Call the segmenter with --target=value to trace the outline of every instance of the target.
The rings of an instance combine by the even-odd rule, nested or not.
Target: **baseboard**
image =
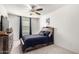
[[[79,54],[79,53],[78,53],[66,48],[56,44],[53,44],[61,48],[71,52],[74,54]]]

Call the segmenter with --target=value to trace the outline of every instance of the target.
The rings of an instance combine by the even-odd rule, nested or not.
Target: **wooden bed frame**
[[[23,47],[24,44],[21,38],[22,48],[23,53],[31,51],[39,48],[44,47],[49,45],[54,44],[54,28],[52,28],[53,32],[51,33],[53,34],[52,37],[53,42],[51,42],[43,44],[35,45],[34,47],[30,47],[25,49],[24,45]],[[50,28],[51,28],[51,27],[50,26]]]
[[[51,42],[48,44],[42,44],[36,45],[33,47],[31,47],[24,49],[23,45],[22,48],[23,53],[31,51],[37,49],[47,46],[54,44]]]

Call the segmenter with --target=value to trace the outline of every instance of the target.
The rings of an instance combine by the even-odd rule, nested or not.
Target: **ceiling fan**
[[[42,11],[44,9],[38,5],[31,4],[27,4],[29,5],[25,5],[29,8],[30,15],[37,14],[37,15],[41,15],[40,11]]]

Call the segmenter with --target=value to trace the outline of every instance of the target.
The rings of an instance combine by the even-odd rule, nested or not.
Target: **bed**
[[[35,47],[37,45],[47,44],[48,45],[51,41],[52,45],[54,43],[53,34],[53,28],[47,27],[43,27],[43,28],[38,34],[28,35],[24,35],[22,38],[24,44],[23,45],[23,50],[25,50],[27,48],[31,47]]]

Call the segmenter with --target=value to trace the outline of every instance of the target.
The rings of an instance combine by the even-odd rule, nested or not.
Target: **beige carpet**
[[[67,50],[58,46],[54,45],[48,45],[50,46],[43,47],[29,52],[28,52],[24,54],[73,54],[73,52]],[[13,47],[11,53],[12,54],[22,54],[22,51],[20,41],[14,41]]]

